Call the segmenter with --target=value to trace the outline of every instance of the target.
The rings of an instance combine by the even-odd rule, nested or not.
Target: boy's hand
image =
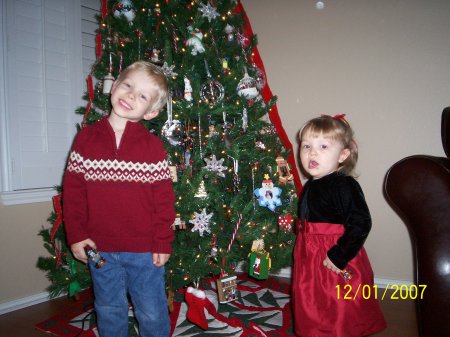
[[[158,267],[165,265],[165,263],[169,260],[170,254],[158,253],[153,253],[153,264]]]
[[[72,244],[70,248],[75,258],[80,261],[84,263],[87,263],[87,257],[85,251],[85,246],[89,246],[95,249],[97,248],[95,242],[90,239],[87,239],[82,241]]]
[[[341,273],[341,270],[335,266],[327,256],[324,260],[323,263],[324,266],[333,272],[337,274]]]

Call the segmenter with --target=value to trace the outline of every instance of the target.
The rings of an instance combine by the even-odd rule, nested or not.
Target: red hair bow
[[[333,116],[324,114],[321,114],[321,117],[326,117],[334,119],[344,119],[345,121],[345,118],[343,118],[347,115],[343,114],[338,114]]]

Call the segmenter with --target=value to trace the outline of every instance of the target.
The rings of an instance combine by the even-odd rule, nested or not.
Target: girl
[[[303,337],[359,337],[369,335],[384,329],[386,324],[375,295],[373,284],[373,272],[363,245],[371,228],[371,217],[360,186],[356,180],[350,175],[356,164],[358,154],[351,127],[341,114],[333,117],[323,115],[306,123],[300,131],[300,157],[302,166],[309,179],[305,185],[299,203],[299,217],[301,226],[294,252],[293,289],[293,302],[296,334]],[[370,289],[370,296],[362,296],[362,288]]]

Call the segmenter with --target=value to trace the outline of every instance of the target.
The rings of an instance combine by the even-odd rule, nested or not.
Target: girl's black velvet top
[[[361,188],[358,182],[352,177],[336,172],[334,172],[317,180],[309,179],[304,186],[299,205],[299,218],[308,222],[321,223],[332,223],[345,228],[344,234],[338,239],[336,245],[331,248],[327,254],[330,260],[340,269],[344,269],[348,262],[355,257],[363,245],[371,229],[371,216]]]

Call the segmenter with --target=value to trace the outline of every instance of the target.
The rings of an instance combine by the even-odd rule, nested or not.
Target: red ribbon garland
[[[102,0],[101,3],[101,15],[103,21],[104,19],[107,15],[107,0]]]
[[[291,151],[287,159],[288,163],[290,164],[292,173],[293,173],[295,186],[297,187],[297,194],[299,195],[302,189],[302,185],[296,164],[292,145],[282,125],[278,112],[276,104],[274,104],[269,114],[270,119],[275,127],[277,134],[278,134],[283,145],[287,149]],[[258,67],[264,74],[266,78],[266,84],[261,93],[265,102],[268,102],[273,96],[270,88],[267,82],[267,78],[263,62],[256,46],[253,50],[253,60]],[[242,13],[245,21],[244,32],[244,36],[250,38],[253,34],[250,22],[240,1],[235,8],[235,13],[238,14]]]
[[[54,247],[57,258],[56,269],[62,264],[62,260],[60,251],[57,247],[54,239],[57,231],[63,220],[63,216],[61,204],[61,193],[58,194],[52,197],[54,209],[56,213],[57,217],[53,225],[50,235],[50,239]]]

